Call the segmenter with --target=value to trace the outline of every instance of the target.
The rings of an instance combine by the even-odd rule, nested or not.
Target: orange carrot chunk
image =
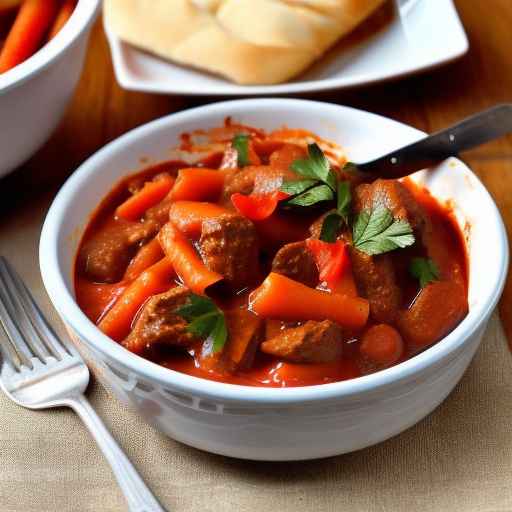
[[[273,214],[277,207],[279,202],[291,196],[283,192],[277,190],[269,193],[259,194],[244,195],[240,193],[231,194],[231,200],[236,209],[244,216],[249,219],[255,221],[260,221],[268,218]]]
[[[192,201],[177,201],[171,205],[170,212],[170,220],[178,229],[188,237],[193,238],[198,238],[201,233],[201,227],[204,220],[215,218],[230,212],[228,209],[213,203]]]
[[[195,201],[216,201],[221,194],[226,174],[222,171],[203,168],[186,168],[180,170],[174,187],[171,196],[173,200],[178,201],[182,200]]]
[[[186,286],[191,289],[194,293],[200,294],[204,294],[206,289],[213,284],[223,279],[221,275],[208,269],[193,246],[185,236],[170,222],[163,227],[159,233],[158,238],[166,255],[173,265],[176,272]]]
[[[52,39],[57,35],[67,22],[70,18],[76,6],[76,0],[64,0],[64,1],[60,8],[57,16],[51,28],[48,36],[48,40]]]
[[[131,281],[137,278],[141,273],[154,264],[161,260],[164,256],[164,254],[160,244],[157,238],[155,238],[141,247],[130,263],[125,273],[123,280]]]
[[[22,4],[0,54],[0,73],[6,72],[27,59],[39,49],[45,35],[54,21],[58,8],[58,4],[57,0],[25,0]]]
[[[113,306],[99,322],[98,327],[108,336],[117,341],[121,341],[129,334],[132,322],[140,308],[151,296],[168,290],[172,285],[172,280],[175,275],[174,269],[172,263],[166,258],[164,258],[157,263],[147,269],[125,289]]]
[[[398,362],[404,351],[404,344],[401,336],[397,330],[386,324],[378,324],[368,329],[362,336],[360,347],[360,351],[363,356],[376,365],[380,367],[388,367]]]
[[[116,209],[116,215],[126,220],[135,221],[141,218],[145,211],[163,200],[169,193],[174,183],[174,179],[169,176],[163,177],[155,181],[146,182],[141,190],[128,199]]]
[[[289,321],[314,320],[322,320],[329,319],[344,327],[357,329],[362,327],[366,324],[369,313],[369,307],[367,299],[344,296],[314,289],[286,277],[280,274],[272,272],[267,277],[260,287],[251,294],[249,302],[252,310],[259,315],[265,318],[274,318]]]

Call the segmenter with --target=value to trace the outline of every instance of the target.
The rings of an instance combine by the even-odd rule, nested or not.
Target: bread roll
[[[105,22],[122,40],[148,51],[181,64],[224,76],[239,84],[274,84],[286,81],[303,71],[322,55],[339,39],[352,30],[386,0],[105,0],[104,7]]]

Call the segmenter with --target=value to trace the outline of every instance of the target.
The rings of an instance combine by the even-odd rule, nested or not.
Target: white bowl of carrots
[[[81,73],[90,29],[100,6],[99,0],[0,0],[0,134],[0,176],[7,174],[28,159],[50,136],[61,119]]]
[[[176,440],[207,451],[240,458],[267,460],[296,460],[331,456],[367,447],[399,433],[422,419],[442,402],[460,380],[482,340],[486,325],[503,289],[508,265],[508,247],[504,225],[494,202],[480,181],[464,163],[453,157],[430,171],[417,172],[412,178],[440,201],[449,203],[466,236],[469,265],[469,313],[459,325],[442,340],[412,358],[379,372],[340,382],[289,388],[255,387],[207,380],[169,369],[139,357],[108,337],[81,310],[75,298],[74,267],[80,240],[98,204],[119,180],[141,168],[141,158],[152,165],[169,159],[169,148],[179,146],[181,134],[221,126],[227,115],[237,122],[269,131],[283,127],[305,128],[342,146],[350,161],[358,162],[383,154],[422,138],[425,134],[413,128],[386,118],[350,108],[325,103],[283,98],[277,99],[252,99],[217,103],[168,116],[135,129],[103,148],[74,172],[57,196],[48,213],[41,236],[40,249],[41,274],[48,294],[97,378],[121,400],[135,408],[147,421]],[[133,211],[131,204],[125,213],[129,216]],[[159,185],[165,191],[169,190],[164,183]]]

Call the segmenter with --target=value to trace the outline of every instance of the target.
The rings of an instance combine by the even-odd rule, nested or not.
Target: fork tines
[[[32,369],[33,365],[31,359],[35,357],[44,363],[47,358],[51,357],[61,360],[69,351],[60,341],[46,320],[18,274],[4,257],[0,256],[0,322],[7,336],[6,343],[0,343],[3,355],[12,365],[15,369],[20,370],[23,364]]]

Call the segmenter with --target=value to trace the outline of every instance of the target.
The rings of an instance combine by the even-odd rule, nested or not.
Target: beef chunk
[[[426,348],[439,340],[453,330],[467,313],[468,307],[464,284],[450,281],[438,281],[425,286],[409,309],[400,312],[397,319],[397,326],[407,343],[409,350],[414,353]]]
[[[190,296],[190,292],[186,287],[178,286],[164,293],[152,297],[145,304],[130,334],[123,342],[123,346],[129,350],[139,355],[144,353],[156,344],[161,344],[186,348],[198,340],[186,330],[188,323],[185,319],[175,313],[176,309],[184,305]]]
[[[301,326],[287,329],[277,336],[262,343],[261,350],[266,353],[296,363],[323,363],[332,361],[341,357],[343,348],[342,339],[342,333],[340,327],[327,319],[321,322],[315,321],[309,321]]]
[[[228,174],[225,179],[223,194],[223,202],[228,202],[232,194],[239,193],[246,195],[253,193],[257,194],[270,193],[280,188],[284,181],[291,181],[299,179],[298,175],[287,167],[286,168],[269,166],[248,166],[232,174]]]
[[[397,284],[392,256],[388,254],[370,256],[356,249],[352,249],[351,254],[354,276],[360,293],[370,301],[370,317],[377,322],[390,323],[394,322],[402,301],[401,291]],[[368,208],[383,207],[390,209],[394,217],[407,220],[420,236],[427,225],[426,217],[421,207],[416,201],[409,190],[399,181],[378,179],[371,184],[360,185],[355,189],[353,206],[356,213]]]
[[[272,271],[279,273],[304,284],[311,287],[316,287],[319,282],[319,273],[312,255],[307,248],[305,240],[300,242],[291,243],[284,246],[278,251],[272,263]]]
[[[350,250],[353,274],[360,294],[369,300],[370,308],[370,316],[375,322],[393,323],[396,317],[397,313],[402,301],[402,295],[399,287],[396,282],[395,272],[391,256],[387,254],[375,256],[370,256],[352,247]]]
[[[428,223],[427,217],[421,206],[415,199],[413,195],[408,188],[399,181],[395,180],[389,180],[379,179],[370,184],[364,184],[357,187],[355,191],[354,200],[354,208],[357,213],[364,209],[369,209],[379,207],[385,207],[391,211],[393,217],[407,220],[410,224],[415,232],[421,236]]]
[[[263,321],[257,316],[246,309],[233,309],[225,312],[226,323],[228,332],[228,338],[223,350],[217,353],[212,353],[212,348],[205,342],[200,358],[200,364],[203,369],[210,370],[223,374],[231,373],[251,367],[253,362],[256,351],[261,340],[263,329]]]
[[[206,264],[209,269],[222,275],[229,286],[235,290],[239,290],[253,282],[258,269],[258,247],[256,231],[252,222],[240,215],[228,213],[212,219],[205,219],[202,224],[202,232],[199,244],[201,253]]]
[[[280,169],[285,172],[289,171],[291,165],[297,160],[306,159],[307,157],[307,153],[306,149],[298,145],[286,143],[280,148],[273,152],[270,158],[270,166],[276,169]]]
[[[172,201],[168,199],[164,199],[163,201],[152,207],[147,210],[144,217],[144,223],[151,223],[155,224],[159,228],[163,226],[169,219],[169,214],[172,203]]]
[[[79,260],[88,278],[94,281],[104,283],[112,283],[120,281],[139,243],[149,239],[156,233],[155,226],[122,221],[116,221],[98,232],[81,247]]]

